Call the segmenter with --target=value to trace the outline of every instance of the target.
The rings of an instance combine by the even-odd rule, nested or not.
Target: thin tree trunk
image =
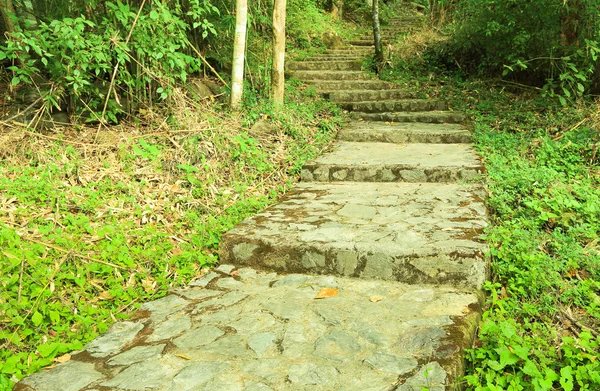
[[[14,32],[14,28],[15,26],[13,20],[11,16],[15,16],[15,11],[11,0],[0,0],[0,12],[2,16],[6,30],[9,34],[10,33]]]
[[[282,107],[284,102],[284,82],[285,46],[285,34],[286,12],[286,0],[274,0],[273,19],[273,28],[274,32],[273,41],[273,61],[272,78],[273,100],[275,108],[277,109]]]
[[[337,19],[338,17],[341,21],[343,19],[344,9],[344,1],[342,0],[335,0],[334,4],[337,9]]]
[[[22,11],[23,15],[23,19],[25,19],[25,28],[29,30],[33,30],[37,29],[38,25],[37,18],[36,19],[34,8],[31,0],[23,0],[23,4],[24,8]]]
[[[379,18],[379,11],[378,0],[373,0],[372,12],[373,20],[373,32],[374,38],[375,54],[378,70],[384,62],[384,58],[382,49],[381,44],[381,32]]]
[[[231,107],[235,110],[239,109],[243,91],[244,67],[245,48],[246,40],[247,16],[247,0],[236,0],[236,22],[233,57],[232,81],[231,94]]]
[[[429,18],[431,23],[434,23],[435,21],[435,15],[436,1],[434,0],[429,0]]]

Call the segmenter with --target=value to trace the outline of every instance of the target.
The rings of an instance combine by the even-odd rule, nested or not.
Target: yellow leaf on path
[[[335,288],[322,288],[317,294],[314,299],[321,299],[333,297],[339,294],[339,290]]]
[[[177,357],[187,360],[191,360],[192,359],[188,356],[184,354],[176,354],[176,358]]]
[[[54,358],[54,360],[55,362],[60,363],[65,363],[71,360],[71,354],[68,353],[56,358]]]
[[[371,296],[369,300],[374,303],[379,302],[384,299],[382,298],[384,297],[378,296]]]

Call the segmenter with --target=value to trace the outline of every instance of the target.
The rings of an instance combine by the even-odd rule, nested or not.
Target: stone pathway
[[[164,298],[144,304],[132,321],[117,323],[66,363],[28,377],[16,385],[15,391],[105,391],[109,390],[206,391],[326,390],[345,391],[442,391],[454,389],[464,369],[463,352],[471,343],[480,316],[481,288],[487,273],[486,247],[479,238],[487,220],[481,187],[463,182],[483,171],[480,161],[469,144],[470,133],[460,124],[464,116],[448,110],[445,102],[418,99],[361,71],[361,57],[372,52],[371,41],[366,36],[345,46],[288,66],[292,76],[316,87],[320,93],[352,112],[357,120],[342,130],[332,152],[306,164],[302,171],[302,183],[278,203],[236,227],[223,237],[220,249],[222,265],[184,289],[174,290]],[[397,18],[384,33],[385,37],[419,27],[422,17]]]

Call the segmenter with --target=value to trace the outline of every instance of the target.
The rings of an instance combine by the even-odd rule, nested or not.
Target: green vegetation
[[[265,207],[292,183],[302,164],[328,145],[340,122],[339,110],[314,96],[314,92],[289,84],[285,114],[272,114],[270,105],[249,96],[244,116],[229,115],[218,106],[179,107],[166,126],[162,116],[146,113],[137,128],[117,127],[99,132],[97,144],[90,144],[96,129],[67,130],[61,137],[47,136],[19,128],[7,129],[0,141],[0,347],[0,390],[9,390],[15,381],[50,364],[67,352],[78,349],[118,320],[126,319],[140,304],[164,295],[170,288],[186,284],[202,273],[201,269],[218,261],[215,252],[221,235],[240,221]],[[271,125],[269,132],[258,132],[252,125],[257,119],[268,117]]]
[[[588,118],[592,110],[570,108],[560,109],[514,95],[491,90],[495,97],[480,98],[473,106],[477,145],[488,169],[489,207],[494,222],[487,232],[487,240],[491,247],[493,281],[486,286],[489,296],[489,304],[480,330],[478,345],[470,354],[472,372],[466,379],[473,390],[592,390],[600,388],[600,363],[597,359],[600,337],[597,331],[600,325],[600,184],[597,151],[600,144],[599,124]]]
[[[449,65],[486,76],[504,75],[518,81],[543,87],[545,95],[557,98],[564,105],[587,92],[598,93],[600,86],[598,76],[598,55],[600,51],[600,4],[594,0],[540,0],[536,1],[474,0],[463,0],[458,2],[438,1],[454,21],[448,28],[450,38],[445,46],[439,48],[440,58]]]
[[[34,1],[34,10],[38,19],[38,25],[34,28],[21,19],[4,43],[0,37],[0,74],[13,89],[21,89],[21,96],[33,90],[37,96],[42,96],[44,113],[67,111],[76,123],[97,122],[101,119],[117,124],[123,117],[137,114],[138,110],[166,103],[177,87],[187,87],[188,78],[201,74],[228,79],[231,67],[235,17],[228,2],[191,0],[152,1],[124,0],[101,2],[55,0],[57,1]],[[322,34],[326,31],[331,31],[343,36],[350,34],[351,29],[341,21],[335,21],[316,1],[291,1],[288,5],[288,49],[292,55],[299,51],[323,49]],[[272,1],[258,2],[251,10],[248,37],[247,77],[248,87],[253,93],[265,98],[269,96],[271,60],[271,24]],[[18,91],[8,97],[14,99]]]

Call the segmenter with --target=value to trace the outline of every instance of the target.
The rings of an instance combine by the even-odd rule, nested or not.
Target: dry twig
[[[72,255],[79,258],[86,260],[86,261],[95,262],[118,269],[124,270],[128,270],[128,268],[120,266],[115,264],[90,257],[80,254],[72,252],[71,250],[67,250],[57,246],[30,238],[25,238],[25,240],[42,245],[48,248],[50,248],[63,253]]]

